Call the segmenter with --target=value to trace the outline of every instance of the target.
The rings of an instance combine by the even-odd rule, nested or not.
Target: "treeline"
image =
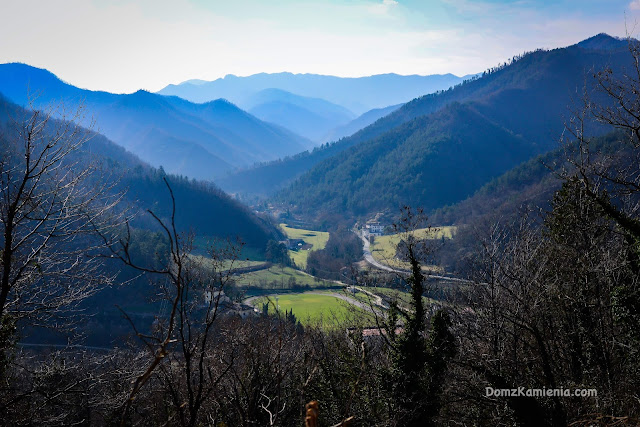
[[[345,339],[345,329],[330,331],[312,328],[302,329],[283,313],[281,319],[271,316],[262,316],[245,320],[230,317],[218,319],[216,335],[207,344],[207,356],[204,362],[205,375],[188,386],[182,350],[176,347],[168,357],[172,363],[165,363],[138,394],[124,423],[128,425],[199,425],[207,422],[216,425],[275,425],[298,426],[303,424],[305,402],[319,400],[319,425],[335,425],[352,416],[361,425],[398,423],[411,412],[405,401],[400,401],[402,381],[386,348],[381,346],[357,345],[361,339]],[[127,401],[132,382],[146,366],[149,356],[146,352],[123,349],[109,352],[91,351],[37,351],[24,349],[13,354],[21,361],[20,368],[11,368],[10,375],[12,397],[5,388],[0,399],[3,410],[3,422],[13,425],[40,425],[84,423],[94,425],[121,424],[123,403]],[[42,371],[36,378],[31,373],[35,368]],[[199,384],[203,385],[201,397],[197,395]],[[356,337],[359,331],[355,330],[349,335]]]
[[[639,381],[635,352],[639,349],[636,334],[638,324],[629,317],[639,309],[637,297],[639,288],[638,246],[630,243],[628,232],[608,216],[598,202],[586,195],[587,191],[577,179],[569,179],[554,197],[552,210],[539,225],[535,214],[510,226],[496,226],[485,232],[485,236],[475,253],[475,284],[467,296],[468,311],[458,313],[458,336],[465,355],[456,361],[451,372],[451,395],[481,395],[486,386],[495,389],[566,389],[596,389],[597,397],[515,397],[498,398],[486,395],[482,405],[471,405],[472,418],[516,423],[520,425],[560,425],[574,422],[578,425],[589,425],[599,418],[609,423],[621,419],[635,425],[640,410],[634,398]],[[451,417],[461,416],[458,409],[452,408]]]

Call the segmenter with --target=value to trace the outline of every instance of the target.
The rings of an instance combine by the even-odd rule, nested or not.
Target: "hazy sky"
[[[360,76],[392,72],[400,74],[429,74],[450,72],[459,75],[479,72],[523,51],[569,45],[601,32],[624,37],[627,32],[637,37],[640,32],[640,0],[264,0],[113,0],[0,0],[0,62],[22,62],[49,69],[64,80],[80,87],[118,92],[131,92],[141,88],[156,91],[168,84],[194,78],[210,80],[229,74],[246,75],[262,72],[318,73],[345,76]]]

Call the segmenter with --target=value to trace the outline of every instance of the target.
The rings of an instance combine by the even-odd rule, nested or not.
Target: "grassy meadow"
[[[250,287],[268,289],[290,289],[298,286],[321,287],[336,286],[335,282],[318,279],[301,271],[288,267],[283,267],[276,265],[269,268],[239,275],[234,278],[237,286],[244,287]]]
[[[304,249],[295,251],[291,250],[289,252],[292,259],[299,268],[304,269],[306,268],[308,255],[310,251],[320,250],[325,248],[329,238],[329,233],[289,227],[285,224],[280,224],[280,226],[289,239],[302,239],[306,243],[311,244],[312,248],[305,250]]]
[[[397,268],[409,269],[409,264],[405,262],[400,261],[395,258],[396,252],[396,248],[402,239],[401,233],[382,236],[375,236],[374,241],[370,248],[372,255],[378,262]],[[418,239],[438,240],[443,238],[450,239],[455,235],[457,226],[443,226],[441,227],[424,228],[413,231]],[[423,266],[424,270],[435,271],[440,271],[436,266]]]
[[[400,305],[405,306],[409,306],[412,298],[411,294],[407,291],[391,288],[375,287],[366,289],[370,292],[382,296],[386,296],[393,299],[397,300]],[[439,304],[439,302],[427,297],[422,296],[422,299],[425,306],[432,304]]]
[[[266,265],[266,261],[256,261],[241,259],[236,260],[224,260],[217,263],[216,268],[219,271],[224,271],[230,269],[230,268],[234,270],[244,268],[252,267],[256,267],[262,265]],[[200,255],[194,255],[192,253],[189,257],[199,264],[206,267],[213,267],[214,263],[209,257]]]
[[[305,325],[321,323],[325,325],[330,325],[353,319],[355,313],[361,318],[361,310],[351,305],[347,302],[329,294],[312,292],[288,294],[258,298],[253,301],[253,305],[260,309],[265,302],[269,302],[269,312],[273,313],[277,307],[281,313],[292,310],[298,321]]]

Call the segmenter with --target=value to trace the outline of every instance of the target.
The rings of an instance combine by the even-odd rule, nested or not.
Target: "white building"
[[[370,235],[378,236],[382,236],[383,235],[385,226],[381,224],[378,222],[368,222],[365,227],[367,231]]]
[[[213,301],[215,302],[216,299],[219,298],[219,302],[220,304],[225,303],[231,303],[231,299],[225,295],[223,291],[206,291],[204,292],[204,296],[205,304],[207,305]]]

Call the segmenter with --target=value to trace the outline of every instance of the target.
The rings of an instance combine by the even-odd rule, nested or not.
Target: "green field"
[[[362,313],[360,310],[346,302],[328,294],[312,293],[305,293],[289,294],[257,298],[253,301],[253,305],[260,309],[265,302],[269,302],[269,310],[272,314],[277,307],[282,314],[286,311],[292,310],[298,321],[305,325],[322,323],[330,325],[351,319],[357,314]]]
[[[308,250],[300,250],[294,251],[290,250],[289,253],[292,259],[299,268],[304,269],[306,268],[308,255],[310,251],[320,250],[325,248],[329,237],[329,232],[324,232],[300,229],[290,227],[285,224],[280,224],[280,226],[286,234],[289,239],[302,239],[306,243],[312,245],[312,248]]]
[[[374,241],[370,248],[373,257],[379,262],[397,268],[409,268],[409,264],[398,260],[395,258],[397,246],[402,239],[401,233],[382,236],[375,236]],[[419,239],[438,240],[443,238],[447,239],[451,239],[455,234],[457,226],[444,226],[442,227],[424,228],[413,231],[414,235]],[[424,266],[423,268],[431,271],[439,269],[432,266]]]
[[[236,269],[244,268],[249,267],[253,267],[267,264],[263,261],[255,261],[240,259],[238,260],[224,260],[219,262],[216,266],[218,271],[228,270],[229,268]],[[190,255],[190,258],[201,265],[207,267],[213,266],[213,262],[210,258],[206,256],[196,255]]]
[[[270,289],[290,289],[296,286],[323,287],[336,286],[335,282],[318,279],[298,270],[289,267],[273,266],[269,268],[253,272],[247,273],[234,277],[237,286]]]

